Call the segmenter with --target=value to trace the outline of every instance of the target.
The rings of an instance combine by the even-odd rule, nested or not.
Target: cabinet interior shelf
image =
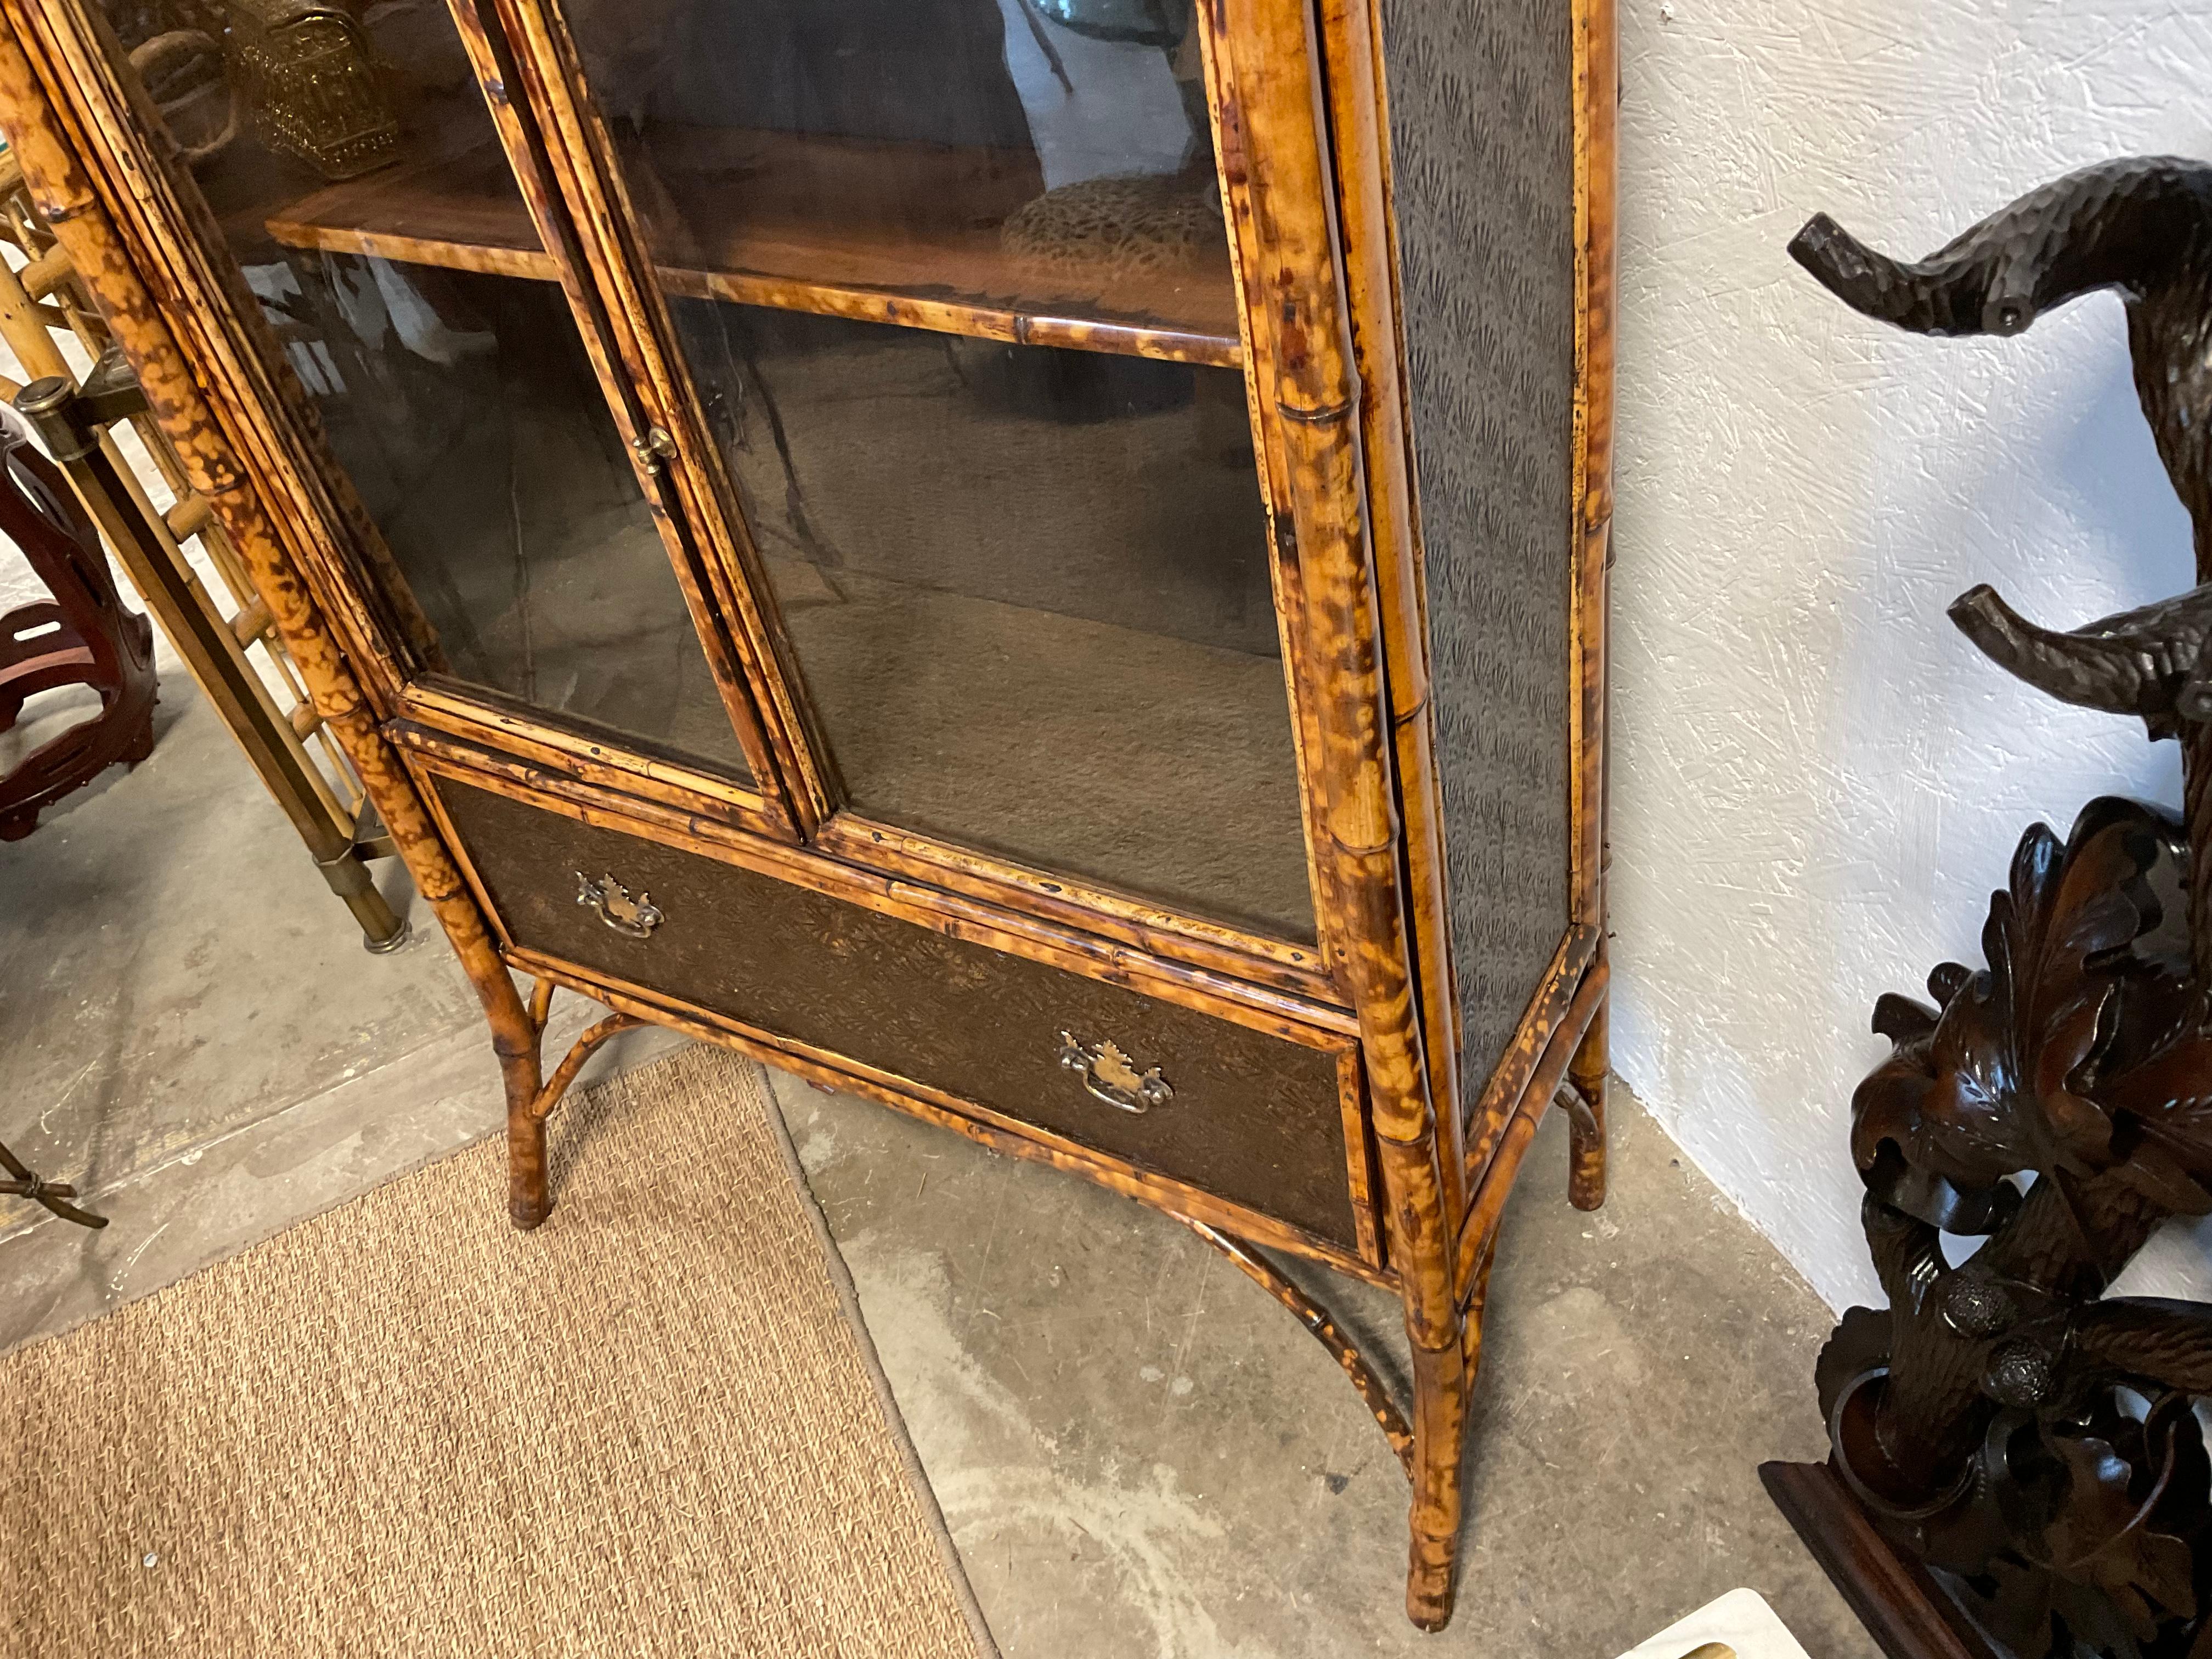
[[[632,169],[633,191],[653,243],[658,278],[667,293],[1014,342],[1226,367],[1240,366],[1243,356],[1226,246],[1179,268],[1151,269],[1063,261],[1042,270],[1006,251],[989,198],[1006,169],[995,152],[702,129],[655,138],[646,169]],[[560,277],[496,147],[481,146],[461,153],[386,168],[325,188],[267,215],[266,233],[288,246],[539,281]]]

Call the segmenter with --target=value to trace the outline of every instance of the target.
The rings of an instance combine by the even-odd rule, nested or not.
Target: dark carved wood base
[[[1759,1475],[1771,1498],[1889,1659],[2015,1659],[2008,1650],[1992,1645],[1968,1620],[1920,1561],[1890,1545],[1846,1490],[1841,1479],[1828,1464],[1771,1462],[1760,1465]]]

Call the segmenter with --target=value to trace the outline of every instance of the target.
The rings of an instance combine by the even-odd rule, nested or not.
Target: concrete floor
[[[0,1199],[0,1348],[66,1327],[164,1285],[361,1191],[482,1137],[501,1121],[503,1100],[473,990],[396,862],[377,866],[380,882],[416,931],[396,953],[373,957],[222,725],[182,671],[162,673],[154,755],[135,769],[115,768],[46,813],[27,840],[0,845],[0,1139],[44,1178],[74,1182],[112,1222],[101,1233],[46,1221],[41,1210]],[[597,1076],[669,1046],[667,1034],[643,1031],[619,1040],[592,1062]],[[592,1005],[562,996],[551,1042],[565,1042],[595,1014]]]
[[[1420,1638],[1400,1613],[1407,1489],[1381,1438],[1327,1355],[1274,1304],[1181,1226],[1077,1179],[992,1155],[946,1132],[779,1076],[776,1092],[860,1295],[871,1331],[987,1614],[1008,1659],[1318,1659],[1353,1653],[1607,1657],[1736,1584],[1762,1590],[1815,1659],[1870,1659],[1875,1650],[1762,1495],[1756,1462],[1820,1453],[1809,1376],[1828,1313],[1624,1094],[1619,1097],[1613,1200],[1595,1218],[1564,1203],[1565,1140],[1547,1125],[1506,1217],[1468,1468],[1471,1522],[1458,1619],[1442,1637]],[[0,1348],[74,1324],[489,1133],[499,1119],[497,1078],[468,987],[432,927],[392,957],[371,957],[203,702],[167,675],[154,758],[69,799],[27,842],[0,846],[0,1136],[47,1176],[83,1185],[113,1224],[92,1235],[0,1200]],[[1314,1274],[1333,1307],[1387,1351],[1403,1348],[1394,1303],[1358,1283]],[[641,1062],[674,1039],[645,1031],[608,1045],[595,1075]],[[579,1029],[591,1009],[564,996],[556,1023]]]
[[[1761,1590],[1814,1659],[1869,1659],[1877,1651],[1763,1494],[1756,1462],[1824,1453],[1809,1377],[1831,1321],[1826,1308],[1620,1091],[1607,1209],[1588,1216],[1566,1205],[1565,1124],[1554,1117],[1533,1146],[1504,1224],[1472,1436],[1464,1582],[1454,1624],[1425,1638],[1401,1616],[1407,1486],[1383,1440],[1328,1354],[1237,1270],[1179,1224],[1084,1182],[982,1152],[960,1138],[780,1074],[775,1086],[803,1163],[857,1285],[865,1317],[982,1606],[1007,1655],[1182,1659],[1364,1654],[1611,1656],[1739,1584]],[[1395,1298],[1322,1270],[1299,1276],[1361,1336],[1401,1363],[1405,1345]]]

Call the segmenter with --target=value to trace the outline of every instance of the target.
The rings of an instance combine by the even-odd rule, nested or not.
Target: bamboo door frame
[[[580,743],[562,726],[516,702],[491,722],[503,739],[629,770],[678,794],[702,792],[731,805],[730,821],[777,839],[795,838],[802,817],[780,785],[782,775],[754,698],[757,676],[745,631],[725,624],[739,615],[715,549],[714,521],[683,488],[684,474],[660,453],[664,422],[642,394],[629,334],[606,304],[602,240],[578,222],[562,163],[564,147],[544,123],[544,100],[534,96],[530,63],[516,56],[504,30],[488,27],[478,0],[449,0],[447,6],[544,248],[554,259],[574,319],[616,427],[630,453],[639,487],[669,552],[688,615],[753,777],[750,787],[716,783],[688,768],[660,766],[619,743]],[[402,696],[407,714],[441,725],[466,721],[475,707],[496,702],[472,690],[459,697],[417,684]]]
[[[485,95],[498,111],[532,112],[535,142],[577,241],[579,274],[589,283],[593,336],[611,356],[605,380],[632,447],[659,441],[664,453],[642,471],[657,511],[678,522],[737,661],[742,665],[757,726],[757,754],[747,744],[757,781],[775,800],[780,837],[805,840],[819,823],[834,781],[816,763],[827,746],[805,738],[811,716],[788,697],[782,665],[790,654],[755,554],[699,404],[683,371],[673,326],[653,277],[652,260],[610,141],[579,94],[581,70],[560,18],[536,0],[447,0]]]
[[[583,722],[552,720],[495,691],[449,679],[431,631],[378,530],[324,446],[319,417],[249,293],[221,251],[224,243],[197,191],[175,190],[168,175],[173,161],[153,144],[161,123],[113,68],[105,21],[76,0],[12,0],[4,10],[25,40],[49,52],[62,79],[49,84],[52,105],[71,127],[77,154],[98,160],[97,174],[125,180],[112,222],[157,284],[166,321],[216,404],[228,410],[240,459],[263,491],[319,608],[358,673],[362,691],[380,720],[404,714],[622,780],[634,792],[774,836],[792,836],[791,816],[769,785],[775,780],[744,673],[732,659],[714,610],[702,600],[688,523],[671,505],[639,441],[647,434],[594,317],[597,286],[578,265],[584,246],[548,179],[549,154],[497,78],[482,87],[513,176],[560,279],[584,346],[625,443],[720,696],[757,781],[745,785],[659,759]],[[452,9],[465,45],[471,0],[457,0]]]
[[[758,700],[777,759],[789,766],[786,794],[803,840],[839,860],[1085,929],[1184,963],[1348,1009],[1350,988],[1333,963],[1336,920],[1314,851],[1323,836],[1324,795],[1310,762],[1317,736],[1305,674],[1301,598],[1280,531],[1291,511],[1274,412],[1260,401],[1246,373],[1261,484],[1276,545],[1270,566],[1299,775],[1302,824],[1316,910],[1316,939],[1310,945],[1206,919],[1188,909],[869,818],[848,805],[740,506],[691,384],[614,144],[593,105],[581,58],[556,0],[488,0],[526,61],[522,74],[553,116],[544,138],[575,224],[599,240],[585,261],[606,285],[603,297],[622,357],[636,377],[636,396],[672,441],[686,502],[712,530],[728,596],[761,677]],[[1221,128],[1234,96],[1210,67],[1222,61],[1220,13],[1201,5],[1200,45],[1206,61],[1218,157],[1237,136]],[[1240,324],[1246,362],[1251,362],[1254,301],[1247,290]],[[1248,180],[1222,166],[1224,202],[1245,191]],[[1243,252],[1232,237],[1232,263],[1243,286]]]

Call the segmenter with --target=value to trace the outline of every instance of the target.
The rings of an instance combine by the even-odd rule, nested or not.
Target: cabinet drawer
[[[1273,1218],[1356,1253],[1358,1249],[1338,1069],[1346,1046],[1313,1047],[915,924],[722,860],[589,823],[441,775],[436,791],[501,922],[516,945],[958,1098]],[[1063,1063],[1063,1033],[1086,1048],[1112,1042],[1141,1074],[1154,1068],[1172,1093],[1139,1113],[1121,1109],[1091,1092],[1131,1083],[1109,1057],[1090,1074]],[[647,933],[611,927],[579,896],[580,880],[611,879],[659,913]]]

